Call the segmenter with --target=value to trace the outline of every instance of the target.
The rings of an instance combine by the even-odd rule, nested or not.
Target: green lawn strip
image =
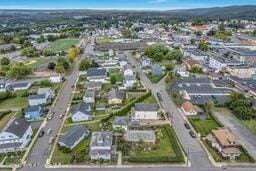
[[[25,107],[28,106],[28,97],[22,97],[22,95],[25,91],[23,90],[21,91],[16,91],[15,94],[16,92],[16,97],[10,98],[5,100],[1,102],[0,103],[0,109],[12,110],[13,109],[20,109]]]
[[[18,151],[16,152],[11,152],[6,154],[7,158],[5,160],[3,164],[6,165],[15,164],[19,164],[25,152],[26,151]]]
[[[129,162],[134,163],[179,163],[184,162],[183,156],[174,132],[170,125],[165,125],[157,127],[157,129],[160,129],[163,136],[158,143],[148,145],[150,148],[150,150],[140,149],[142,150],[133,151],[133,150],[129,152],[129,156],[124,156],[124,159]],[[147,146],[146,143],[145,146]]]
[[[60,39],[55,41],[51,46],[46,49],[48,51],[56,53],[62,51],[66,51],[73,46],[75,46],[79,43],[79,39],[75,38],[66,38],[64,39]]]
[[[218,125],[213,119],[209,118],[208,118],[204,120],[197,117],[192,117],[188,119],[190,120],[189,121],[197,132],[198,134],[199,132],[202,137],[203,137],[207,136],[212,130],[218,128],[216,127],[220,127]]]
[[[115,38],[109,37],[102,37],[104,38],[99,38],[95,41],[98,43],[105,43],[110,42],[114,40],[115,40]]]
[[[74,92],[72,101],[78,101],[83,99],[84,93],[75,93]]]
[[[165,75],[166,74],[160,75],[155,75],[151,74],[153,75],[148,75],[149,80],[153,83],[158,83]]]
[[[221,153],[218,150],[211,146],[211,142],[210,142],[207,140],[203,140],[203,143],[208,150],[209,151],[216,162],[231,162],[229,158],[227,157],[223,157]],[[240,149],[241,153],[239,157],[237,157],[235,161],[238,162],[255,162],[255,160],[251,157],[250,156],[244,147],[240,146]]]
[[[154,95],[152,93],[151,96],[144,100],[143,103],[157,103],[157,101]]]
[[[124,79],[123,75],[119,70],[115,70],[109,73],[109,75],[110,79],[111,77],[115,77],[116,81],[118,82],[122,82]]]
[[[8,111],[4,112],[0,112],[0,115],[2,113],[5,115],[1,116],[0,123],[0,130],[2,130],[10,119],[11,119],[16,112],[17,111]]]
[[[37,62],[33,63],[27,65],[31,67],[33,68],[36,68],[43,65],[46,65],[51,62],[56,62],[58,58],[54,57],[50,57],[48,58],[33,58],[32,61],[34,60]]]

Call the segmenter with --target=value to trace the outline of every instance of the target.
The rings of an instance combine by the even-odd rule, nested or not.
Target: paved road
[[[72,95],[73,90],[72,85],[74,85],[79,75],[79,64],[82,59],[86,58],[87,54],[92,52],[93,50],[91,45],[85,49],[84,54],[80,56],[82,57],[76,63],[72,72],[71,75],[66,77],[66,81],[64,82],[64,86],[55,105],[53,109],[55,113],[54,117],[46,122],[44,123],[46,124],[44,130],[46,131],[49,129],[53,129],[53,130],[50,136],[45,135],[37,140],[29,156],[28,155],[28,160],[27,164],[30,165],[34,163],[36,163],[36,168],[36,169],[40,169],[38,168],[44,169],[44,165],[50,152],[51,145],[48,143],[51,137],[56,136],[60,127],[62,120],[63,119],[59,119],[59,115],[61,114],[65,114]],[[34,170],[35,168],[35,167],[31,168],[26,167],[21,170]]]
[[[232,114],[216,112],[214,112],[214,114],[225,126],[229,127],[231,131],[235,134],[240,143],[247,149],[249,153],[252,157],[256,158],[256,137],[243,126]]]

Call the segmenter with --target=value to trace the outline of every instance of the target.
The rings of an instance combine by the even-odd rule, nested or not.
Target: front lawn
[[[155,75],[151,74],[149,75],[148,76],[149,80],[153,83],[158,83],[165,75],[166,74],[160,75]]]
[[[219,126],[216,121],[211,118],[208,118],[204,120],[199,118],[200,117],[192,117],[188,119],[190,120],[189,121],[197,132],[198,133],[203,137],[207,136],[207,135],[212,132],[211,131],[215,129]]]
[[[157,142],[154,144],[140,142],[136,143],[128,142],[124,142],[125,145],[123,149],[123,154],[124,162],[129,163],[146,163],[150,164],[157,163],[183,163],[184,161],[183,155],[174,131],[169,125],[162,125],[164,126],[160,126],[153,128],[156,132],[158,132],[157,138],[159,142]]]
[[[15,111],[11,111],[11,112],[3,116],[0,121],[0,130],[2,130],[10,119],[11,119],[16,112]]]
[[[57,53],[61,51],[66,51],[73,46],[75,46],[79,43],[79,39],[75,38],[66,38],[64,39],[60,39],[55,41],[51,46],[46,49],[48,51],[55,53]]]
[[[147,99],[142,102],[143,103],[157,103],[157,101],[154,95],[152,93],[151,96],[147,98]]]
[[[109,74],[110,79],[111,77],[115,77],[117,83],[118,82],[122,82],[124,79],[123,74],[118,70],[113,70],[115,71],[111,71]]]

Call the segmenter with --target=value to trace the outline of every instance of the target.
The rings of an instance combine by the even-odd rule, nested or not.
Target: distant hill
[[[256,19],[256,5],[245,5],[241,6],[232,6],[222,7],[206,8],[202,8],[183,10],[173,10],[165,11],[166,14],[167,12],[170,16],[170,14],[179,18],[182,17],[186,17],[190,18],[197,17],[216,18],[225,18],[223,19],[231,18],[247,19],[246,18],[254,19],[252,18]]]

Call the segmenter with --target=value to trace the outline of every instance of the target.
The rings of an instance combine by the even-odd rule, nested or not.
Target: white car
[[[48,129],[47,132],[48,137],[51,133],[53,131],[51,130],[53,129]]]

